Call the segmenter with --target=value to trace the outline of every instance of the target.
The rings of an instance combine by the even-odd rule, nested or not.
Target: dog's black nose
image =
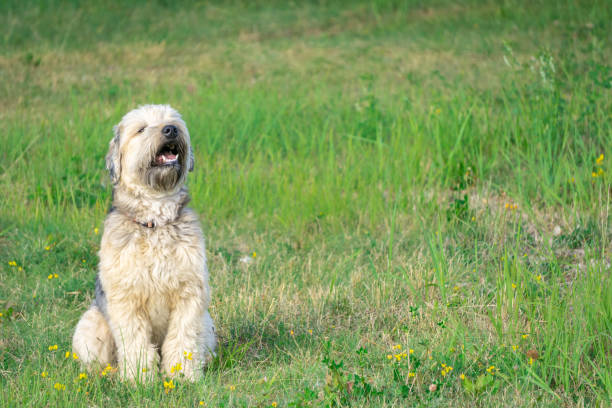
[[[167,125],[162,128],[162,135],[170,139],[176,138],[178,135],[178,130],[176,126],[172,125]]]

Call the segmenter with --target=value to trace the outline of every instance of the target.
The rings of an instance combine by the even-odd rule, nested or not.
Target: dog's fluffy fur
[[[121,377],[136,380],[149,378],[157,369],[161,356],[161,369],[169,375],[183,374],[192,381],[202,374],[201,368],[213,355],[216,342],[213,322],[208,312],[210,293],[203,235],[195,212],[186,207],[189,197],[184,183],[188,172],[193,169],[193,156],[187,127],[178,112],[166,105],[146,105],[129,112],[114,129],[115,135],[111,141],[106,161],[113,185],[113,204],[105,221],[99,254],[100,261],[95,300],[79,321],[73,339],[73,350],[87,366],[117,364]]]

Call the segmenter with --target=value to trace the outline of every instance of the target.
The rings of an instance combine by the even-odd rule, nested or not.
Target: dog
[[[99,253],[99,264],[94,301],[78,322],[73,338],[73,349],[82,363],[91,368],[98,364],[103,366],[116,364],[122,379],[138,381],[150,379],[159,369],[169,376],[180,374],[195,382],[203,373],[202,367],[214,357],[216,343],[215,328],[208,310],[211,298],[203,235],[196,212],[186,207],[190,199],[185,184],[187,174],[193,170],[194,160],[188,129],[180,114],[168,105],[145,105],[127,113],[115,128],[105,163],[113,185],[112,206],[105,220]]]

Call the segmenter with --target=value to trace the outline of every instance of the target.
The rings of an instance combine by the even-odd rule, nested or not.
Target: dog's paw
[[[120,371],[119,377],[121,381],[128,382],[135,384],[145,384],[153,382],[156,376],[155,371],[152,369],[142,368],[140,372],[137,373],[132,370],[124,371]]]
[[[172,377],[184,377],[190,381],[194,382],[201,378],[203,374],[200,363],[194,358],[190,359],[185,358],[174,364],[168,362],[164,364],[164,371],[167,376]]]
[[[158,372],[156,360],[151,362],[151,363],[145,366],[139,364],[137,365],[132,365],[125,363],[119,364],[118,370],[119,378],[123,381],[127,381],[133,383],[148,383],[153,382]]]

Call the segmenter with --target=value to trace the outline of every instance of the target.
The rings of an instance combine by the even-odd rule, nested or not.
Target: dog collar
[[[141,222],[134,218],[130,219],[135,223],[140,225],[146,228],[153,229],[156,227],[156,223],[153,221]],[[109,209],[109,213],[111,213],[115,211],[119,211],[121,213],[115,206],[111,205]],[[186,200],[180,207],[179,212],[184,208],[184,206],[187,202]]]
[[[152,229],[153,228],[155,228],[155,223],[151,221],[144,223],[145,222],[140,222],[134,219],[133,221],[138,224],[144,227]]]

